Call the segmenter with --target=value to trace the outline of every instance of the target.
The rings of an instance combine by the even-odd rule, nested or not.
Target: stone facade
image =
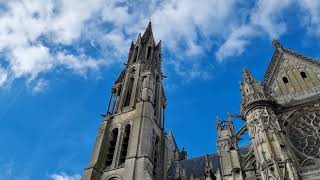
[[[125,68],[113,85],[107,112],[100,126],[89,164],[84,171],[82,179],[87,180],[288,180],[320,180],[320,63],[286,48],[282,47],[280,43],[274,40],[275,51],[263,81],[256,81],[247,69],[243,69],[243,81],[240,87],[242,95],[242,100],[240,106],[241,115],[228,115],[226,120],[217,119],[217,131],[218,135],[217,144],[218,152],[214,154],[209,154],[187,160],[187,152],[183,149],[179,149],[171,132],[165,134],[164,127],[164,116],[166,105],[166,98],[162,82],[164,77],[161,68],[162,59],[161,54],[161,42],[155,43],[152,31],[151,22],[143,35],[139,35],[136,42],[132,42],[129,52],[128,61]],[[240,148],[238,142],[245,133],[249,134],[251,144]],[[242,118],[244,126],[238,130],[234,129],[232,117]]]

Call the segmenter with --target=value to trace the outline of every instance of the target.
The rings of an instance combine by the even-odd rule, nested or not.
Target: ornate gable
[[[289,102],[293,103],[297,101],[306,100],[314,95],[319,94],[320,90],[320,64],[318,61],[295,52],[289,49],[283,48],[278,41],[273,41],[276,48],[275,52],[273,56],[270,64],[266,72],[264,81],[265,91],[267,95],[280,104],[285,104]]]

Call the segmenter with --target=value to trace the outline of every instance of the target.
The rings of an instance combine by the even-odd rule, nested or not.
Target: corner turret
[[[217,116],[217,122],[218,138],[217,145],[218,149],[218,153],[220,157],[221,175],[222,179],[244,180],[243,179],[243,173],[241,169],[240,159],[240,155],[239,155],[237,142],[235,139],[235,135],[233,123],[229,115],[228,116],[227,120],[220,120]]]
[[[242,93],[241,112],[244,113],[245,113],[246,109],[250,107],[253,103],[259,102],[263,102],[267,101],[267,99],[265,95],[263,86],[259,81],[255,80],[249,71],[245,68],[243,70],[243,81],[240,86],[241,93]]]

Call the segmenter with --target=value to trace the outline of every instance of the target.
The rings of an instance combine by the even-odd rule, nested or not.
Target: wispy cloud
[[[319,1],[309,0],[300,0],[299,3],[303,11],[304,16],[303,16],[301,21],[304,26],[306,26],[307,29],[310,34],[315,36],[320,37],[320,3]]]
[[[0,87],[4,85],[6,83],[8,76],[6,70],[4,68],[0,67]]]
[[[73,175],[69,175],[63,172],[56,174],[49,175],[51,176],[49,177],[53,180],[80,180],[81,178],[82,177],[78,174]]]
[[[32,86],[32,90],[33,94],[37,94],[45,91],[48,87],[48,80],[40,79],[35,82],[34,83]]]
[[[258,36],[263,37],[267,37],[271,39],[277,38],[286,32],[286,28],[287,30],[285,19],[281,18],[293,2],[292,0],[285,0],[281,1],[273,0],[259,0],[250,11],[248,15],[249,16],[248,20],[239,25],[234,27],[232,31],[226,38],[216,53],[216,57],[218,61],[222,61],[230,57],[237,56],[241,55],[245,50],[246,46],[250,43],[252,39]]]

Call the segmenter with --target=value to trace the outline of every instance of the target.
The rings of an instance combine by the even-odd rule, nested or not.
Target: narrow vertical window
[[[136,46],[134,52],[133,63],[135,63],[137,59],[138,52],[139,48],[139,46]]]
[[[118,108],[120,99],[120,97],[122,90],[122,85],[119,85],[119,88],[117,89],[116,96],[117,96],[116,103],[114,108],[113,113],[117,113],[118,112]]]
[[[151,49],[152,51],[151,46],[149,46],[147,50],[147,60],[150,58],[151,54]]]
[[[307,77],[306,73],[302,71],[301,73],[300,71],[300,74],[303,79],[307,78]]]
[[[282,79],[285,84],[289,82],[287,77],[283,77]]]
[[[117,140],[118,132],[118,128],[116,128],[112,130],[109,141],[106,161],[106,165],[107,167],[111,165],[113,160],[114,153]]]
[[[157,75],[156,80],[155,88],[154,103],[154,113],[155,117],[157,115],[158,107],[159,92],[159,78]]]
[[[134,77],[130,77],[127,88],[127,92],[125,98],[124,107],[126,107],[130,105],[130,103],[132,92],[133,85],[134,81]]]
[[[125,127],[124,134],[122,142],[120,157],[119,162],[120,165],[124,163],[126,159],[127,155],[129,140],[130,137],[131,125],[129,124]]]
[[[159,153],[158,148],[159,144],[159,140],[157,136],[155,139],[154,145],[153,160],[153,174],[155,178],[157,175],[158,165],[159,161],[158,163],[159,159],[158,160]]]

